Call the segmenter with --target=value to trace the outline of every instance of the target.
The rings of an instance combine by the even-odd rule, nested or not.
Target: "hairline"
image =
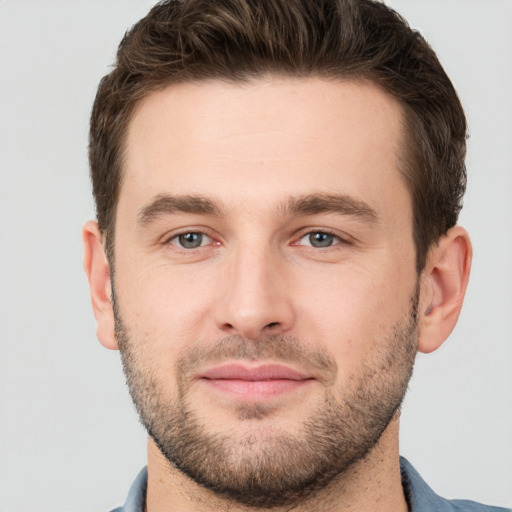
[[[408,191],[412,210],[412,223],[411,230],[416,256],[416,268],[418,276],[424,268],[427,251],[438,241],[433,239],[428,248],[422,248],[418,239],[417,206],[415,199],[414,181],[412,175],[414,166],[418,164],[417,157],[413,154],[418,150],[417,141],[418,121],[414,111],[404,100],[391,93],[379,80],[378,74],[371,72],[366,73],[360,72],[340,71],[336,73],[324,71],[320,69],[306,73],[274,70],[257,73],[248,73],[242,76],[224,76],[220,74],[208,77],[171,77],[148,87],[140,97],[135,98],[127,104],[124,114],[125,120],[119,139],[117,166],[118,178],[116,185],[116,194],[113,202],[110,216],[102,234],[104,247],[109,264],[114,270],[115,256],[115,241],[117,209],[125,175],[129,130],[135,116],[146,99],[156,93],[178,85],[189,84],[224,83],[234,85],[243,85],[267,80],[284,79],[298,79],[319,78],[326,81],[337,82],[349,82],[363,84],[370,84],[378,88],[395,101],[400,110],[400,138],[396,147],[397,155],[397,169]]]

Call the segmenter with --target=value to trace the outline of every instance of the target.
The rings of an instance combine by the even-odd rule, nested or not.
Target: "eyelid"
[[[187,226],[187,227],[175,229],[167,233],[161,237],[160,242],[163,245],[172,245],[178,249],[189,252],[200,249],[210,245],[218,245],[219,243],[216,238],[210,233],[208,233],[209,230],[203,227],[197,226]],[[192,233],[201,235],[209,240],[207,243],[203,244],[195,249],[191,248],[188,249],[180,246],[179,244],[174,242],[181,236]]]
[[[296,237],[294,237],[294,241],[291,245],[302,245],[306,247],[310,247],[317,248],[310,245],[300,244],[299,242],[305,237],[312,234],[316,233],[320,233],[329,235],[335,237],[338,241],[332,245],[322,248],[327,249],[339,245],[344,244],[348,245],[353,243],[353,239],[349,236],[344,233],[339,232],[328,228],[306,228],[301,230],[300,230]]]
[[[213,235],[208,233],[209,230],[204,227],[196,226],[188,226],[184,228],[178,228],[162,236],[160,243],[163,245],[172,245],[179,249],[189,252],[203,248],[212,245],[221,245],[222,243]],[[341,244],[348,245],[353,244],[355,240],[350,236],[333,229],[322,227],[308,227],[300,230],[294,235],[291,245],[316,248],[310,245],[301,244],[300,241],[305,237],[313,233],[323,233],[335,237],[338,241],[331,246],[324,247],[325,250]],[[182,247],[177,243],[175,243],[179,236],[192,233],[199,234],[207,238],[208,242],[194,249],[189,249]]]
[[[211,244],[212,240],[209,236],[204,233],[196,231],[188,231],[186,232],[177,234],[170,238],[168,241],[169,244],[176,245],[180,249],[189,251],[202,248],[203,247]],[[188,235],[189,234],[195,234],[199,235],[204,238],[201,240],[201,244],[197,247],[190,247],[192,248],[183,247],[179,242],[179,238],[184,235]]]

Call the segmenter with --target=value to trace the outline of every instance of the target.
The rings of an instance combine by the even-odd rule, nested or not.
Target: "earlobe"
[[[99,340],[105,347],[113,350],[118,348],[117,340],[115,334],[115,328],[113,309],[111,301],[112,295],[110,271],[108,263],[103,246],[101,233],[96,222],[92,221],[88,221],[83,227],[82,234],[84,253],[84,268],[89,282],[90,292],[93,310],[97,325],[97,336]]]
[[[430,250],[425,268],[422,274],[421,289],[421,297],[419,313],[419,324],[420,332],[418,346],[419,351],[426,353],[436,350],[448,337],[456,325],[462,305],[469,277],[472,255],[472,248],[468,233],[461,226],[455,226],[449,230],[447,234],[442,237],[437,245]]]

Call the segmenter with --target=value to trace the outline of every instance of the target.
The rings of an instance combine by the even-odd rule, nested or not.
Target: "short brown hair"
[[[418,272],[423,269],[429,248],[457,222],[466,183],[465,159],[466,139],[466,122],[463,110],[454,88],[432,49],[419,33],[411,29],[401,16],[378,0],[166,0],[159,3],[125,35],[120,44],[114,69],[101,80],[91,116],[89,158],[99,227],[106,238],[106,254],[112,259],[116,209],[122,177],[124,147],[128,126],[136,104],[151,92],[174,83],[214,79],[244,81],[264,75],[317,76],[329,79],[367,79],[379,85],[400,101],[404,110],[407,135],[402,170],[413,200],[413,234],[417,253],[416,262]]]

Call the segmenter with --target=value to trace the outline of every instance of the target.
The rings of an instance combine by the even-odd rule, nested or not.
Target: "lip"
[[[200,378],[215,380],[221,379],[255,381],[284,380],[292,380],[297,381],[309,379],[310,377],[303,373],[293,368],[284,365],[276,364],[269,364],[252,366],[233,363],[218,366],[208,369],[200,374]]]
[[[232,363],[210,368],[198,375],[198,379],[211,388],[220,392],[235,395],[238,399],[255,400],[259,401],[295,391],[312,382],[313,378],[293,368],[278,364],[267,364],[255,366]]]

